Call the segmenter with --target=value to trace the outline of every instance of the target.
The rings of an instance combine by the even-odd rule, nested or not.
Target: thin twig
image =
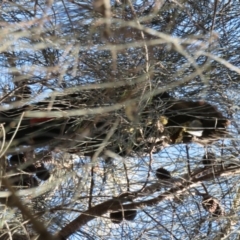
[[[191,176],[190,160],[189,151],[189,146],[187,143],[186,147],[187,161],[187,166],[189,177]]]
[[[12,142],[14,138],[17,133],[17,131],[18,131],[20,126],[25,113],[26,112],[23,112],[20,117],[18,124],[15,131],[14,132],[11,138],[4,151],[1,153],[0,158],[4,155],[12,143]]]

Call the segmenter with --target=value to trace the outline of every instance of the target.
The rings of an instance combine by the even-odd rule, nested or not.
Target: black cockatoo
[[[168,144],[183,143],[188,143],[192,141],[203,143],[209,143],[223,137],[226,132],[225,130],[229,122],[215,107],[208,103],[200,101],[196,102],[192,101],[178,100],[173,98],[167,93],[160,94],[155,96],[143,106],[146,106],[139,113],[139,123],[133,123],[124,117],[124,111],[120,111],[117,115],[115,111],[103,114],[102,113],[83,116],[79,116],[77,112],[82,109],[100,108],[106,106],[110,106],[120,101],[121,97],[110,95],[114,90],[107,89],[96,92],[92,90],[63,96],[57,96],[54,100],[50,99],[21,107],[0,112],[0,123],[2,123],[5,129],[5,135],[2,131],[2,138],[8,142],[11,141],[11,149],[23,145],[31,145],[35,147],[39,146],[50,145],[71,153],[76,152],[80,152],[88,156],[92,156],[102,143],[113,126],[116,118],[120,116],[121,122],[109,141],[106,145],[109,149],[123,156],[129,155],[132,151],[139,152],[137,151],[147,152],[152,151],[153,145],[159,152],[168,140]],[[68,116],[70,110],[72,114]],[[50,113],[60,113],[56,115]],[[31,112],[31,116],[27,112]]]

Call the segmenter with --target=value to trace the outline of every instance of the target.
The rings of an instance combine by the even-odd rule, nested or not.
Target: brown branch
[[[89,208],[91,208],[93,195],[93,191],[95,183],[94,182],[94,166],[92,166],[91,169],[91,177],[90,190],[89,194],[90,194],[88,205],[89,205]]]
[[[209,180],[217,176],[227,176],[233,174],[240,174],[240,167],[233,168],[222,170],[222,167],[216,167],[215,172],[212,172],[212,169],[210,168],[206,170],[201,168],[193,171],[192,175],[193,177],[188,181],[189,177],[188,173],[181,178],[173,180],[173,187],[165,193],[161,194],[155,198],[148,200],[124,205],[124,209],[137,209],[142,208],[146,206],[152,206],[157,204],[162,201],[171,199],[175,196],[185,192],[190,188],[192,188],[199,184],[203,181]],[[114,198],[93,207],[84,212],[79,216],[60,230],[56,235],[60,240],[66,239],[87,223],[97,217],[101,216],[109,211],[113,211],[122,210],[123,206],[122,204],[124,201],[123,195],[121,195],[117,198]],[[133,198],[139,197],[139,192],[129,193],[126,195],[132,194]],[[140,195],[143,194],[143,191]]]

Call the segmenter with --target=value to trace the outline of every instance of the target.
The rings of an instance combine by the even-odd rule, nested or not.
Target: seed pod
[[[44,181],[48,180],[50,178],[50,174],[49,170],[45,167],[43,163],[42,162],[40,166],[36,168],[36,176],[40,179]]]
[[[23,169],[25,172],[34,173],[36,172],[36,168],[34,164],[31,164],[29,165]]]
[[[211,165],[216,161],[216,157],[214,153],[209,152],[205,154],[202,159],[202,164],[205,166]]]
[[[133,221],[135,218],[137,214],[137,211],[135,210],[126,210],[128,211],[124,211],[124,218],[128,221]]]
[[[19,188],[17,189],[26,188],[30,188],[39,186],[39,184],[38,180],[34,177],[30,175],[26,174],[19,174],[21,175],[14,176],[9,178],[9,180],[12,186]]]
[[[28,177],[25,177],[24,182],[23,180],[24,186],[28,186],[30,188],[39,186],[39,183],[37,179],[33,176],[28,175]]]
[[[210,213],[215,217],[220,216],[224,214],[224,212],[218,200],[218,199],[215,198],[209,195],[207,195],[203,197],[202,205],[204,209]]]
[[[110,214],[110,218],[113,223],[120,224],[121,223],[123,219],[122,212],[111,212]]]
[[[9,160],[9,161],[12,167],[13,166],[18,166],[27,162],[27,160],[24,154],[15,154],[17,155],[12,155]],[[21,170],[31,173],[35,173],[36,169],[35,165],[33,164],[29,164],[31,165],[28,165]]]
[[[171,178],[171,175],[169,171],[163,168],[158,168],[156,172],[156,174],[157,178],[162,180],[166,180]]]
[[[17,155],[12,155],[9,160],[9,161],[12,167],[13,166],[17,166],[22,164],[27,161],[26,160],[26,159],[24,155],[25,154],[15,154]]]
[[[133,221],[135,218],[137,214],[137,211],[135,210],[123,210],[125,211],[111,212],[110,214],[110,218],[112,222],[118,224],[122,222],[125,217],[125,220],[129,221]]]

